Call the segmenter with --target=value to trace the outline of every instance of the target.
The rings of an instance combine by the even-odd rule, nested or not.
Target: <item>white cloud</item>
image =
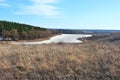
[[[6,7],[10,6],[10,5],[6,3],[1,3],[0,1],[0,6]]]
[[[30,0],[33,2],[39,4],[44,3],[42,4],[47,3],[55,3],[57,1],[55,0]]]
[[[7,2],[6,0],[0,0],[0,6],[6,7],[10,6]]]
[[[20,7],[20,11],[16,13],[21,14],[27,14],[38,15],[48,17],[50,17],[54,16],[54,17],[59,15],[58,10],[57,12],[57,7],[53,5],[53,4],[57,2],[57,0],[29,0],[33,3],[30,5],[22,6]]]
[[[0,0],[0,2],[4,2],[6,0]]]

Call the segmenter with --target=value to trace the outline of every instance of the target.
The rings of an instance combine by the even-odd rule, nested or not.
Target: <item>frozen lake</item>
[[[66,43],[81,43],[82,41],[76,39],[80,38],[85,37],[90,37],[93,35],[79,34],[60,34],[62,35],[57,35],[53,37],[52,37],[48,40],[46,40],[38,42],[13,42],[13,44],[44,44],[57,43],[61,42]]]
[[[0,36],[0,41],[3,40],[2,36]]]

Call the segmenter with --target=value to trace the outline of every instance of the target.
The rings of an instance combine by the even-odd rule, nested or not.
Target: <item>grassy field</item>
[[[97,43],[93,42],[87,42],[89,43],[77,44],[66,44],[62,43],[45,45],[19,45],[5,44],[0,44],[0,80],[119,80],[120,76],[120,48],[119,44],[111,43],[105,43],[101,42]]]

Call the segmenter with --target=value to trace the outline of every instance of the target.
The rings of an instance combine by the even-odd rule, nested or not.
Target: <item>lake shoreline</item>
[[[39,38],[37,41],[23,42],[19,41],[21,42],[17,41],[12,41],[12,44],[44,44],[57,43],[81,43],[83,42],[77,39],[79,38],[90,37],[93,35],[87,34],[89,35],[85,34],[58,34],[60,35],[56,35],[50,38],[46,38],[44,41],[44,39],[39,41]]]

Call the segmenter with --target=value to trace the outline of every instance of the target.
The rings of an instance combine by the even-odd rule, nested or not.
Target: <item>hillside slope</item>
[[[86,41],[90,41],[99,43],[100,42],[104,43],[108,42],[111,43],[115,43],[119,44],[120,42],[120,32],[117,32],[113,33],[105,33],[97,34],[93,34],[93,36],[92,37],[82,38],[83,39],[79,38],[79,40]]]
[[[22,24],[14,22],[4,21],[0,21],[0,37],[1,35],[4,39],[5,40],[16,40],[23,39],[21,40],[26,39],[28,40],[31,39],[43,38],[48,37],[56,33],[55,31],[49,30],[48,29],[35,26],[24,24]]]
[[[38,45],[11,45],[1,44],[0,47],[0,80],[120,80],[120,46],[112,43],[105,43],[99,42],[101,43],[96,43],[92,42],[94,43],[76,44],[58,44]]]

